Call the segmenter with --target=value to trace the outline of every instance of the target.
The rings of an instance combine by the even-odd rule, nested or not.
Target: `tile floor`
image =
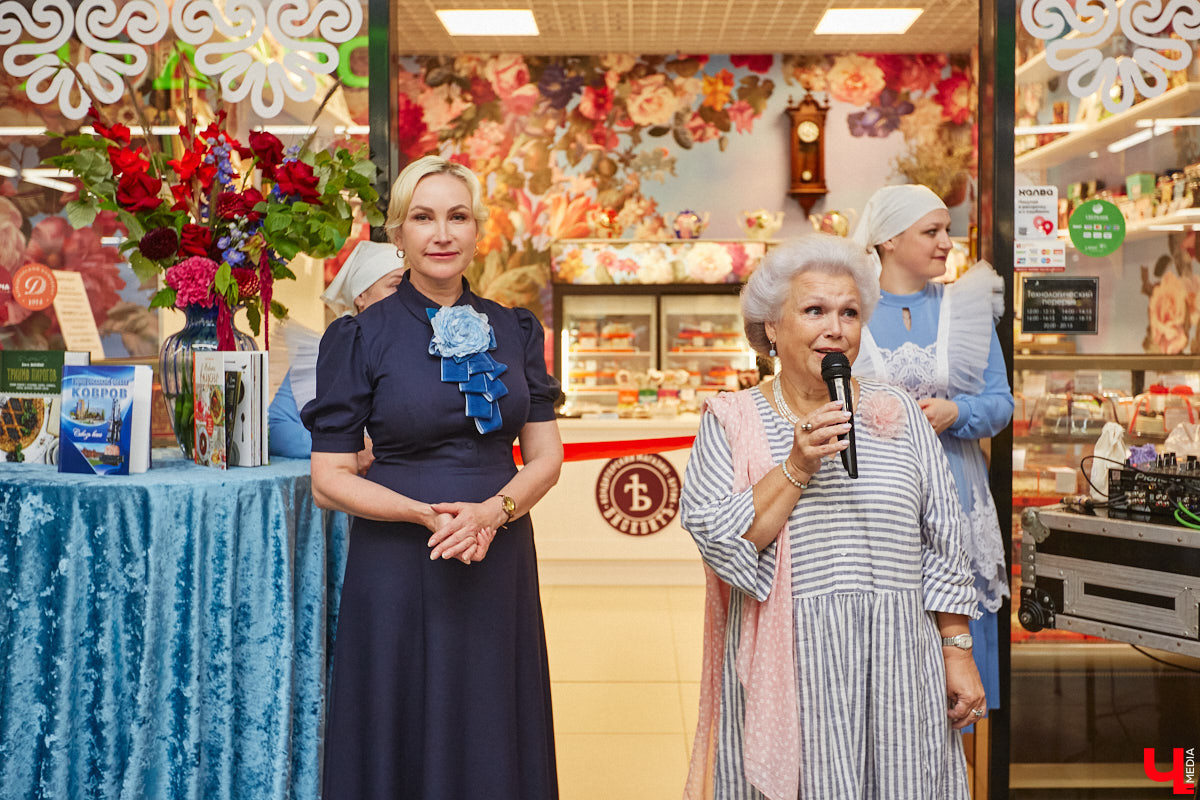
[[[542,586],[542,593],[553,694],[560,789],[562,800],[676,800],[681,796],[697,717],[703,622],[703,588],[654,586]]]

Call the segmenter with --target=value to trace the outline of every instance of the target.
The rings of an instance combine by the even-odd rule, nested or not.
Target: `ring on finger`
[[[977,719],[983,717],[985,712],[980,709],[976,708],[972,709],[972,713]]]
[[[812,423],[808,422],[805,422],[800,425],[802,431],[806,432],[810,432],[814,429]]]

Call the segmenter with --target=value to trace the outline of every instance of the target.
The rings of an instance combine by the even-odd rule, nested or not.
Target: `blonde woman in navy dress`
[[[983,713],[985,697],[971,654],[953,644],[977,612],[955,491],[941,446],[916,402],[896,388],[865,380],[853,380],[858,478],[850,479],[840,457],[851,416],[830,398],[821,374],[821,362],[828,353],[842,353],[854,363],[864,325],[879,298],[878,285],[864,255],[842,238],[817,234],[772,249],[743,291],[742,308],[748,338],[757,352],[779,357],[779,375],[769,383],[708,402],[683,482],[682,521],[700,549],[708,577],[704,668],[699,726],[685,798],[839,800],[843,798],[968,798],[966,769],[959,730]]]
[[[854,236],[880,274],[881,300],[864,335],[859,374],[898,385],[919,402],[930,426],[938,435],[952,470],[964,519],[964,542],[971,564],[981,616],[970,624],[974,654],[992,709],[1000,703],[997,613],[1009,591],[1005,556],[996,507],[991,494],[986,460],[978,440],[995,436],[1009,424],[1015,406],[995,325],[1004,310],[1004,282],[986,262],[979,262],[949,286],[933,281],[945,273],[947,256],[953,246],[949,236],[950,215],[943,201],[924,185],[896,185],[879,189],[866,204]]]
[[[529,509],[556,483],[563,458],[554,407],[560,389],[545,369],[542,327],[531,311],[507,308],[474,295],[464,277],[486,215],[478,180],[468,169],[440,158],[425,157],[409,165],[393,185],[386,228],[409,268],[395,292],[356,315],[338,318],[323,336],[317,367],[317,396],[301,413],[313,436],[312,484],[319,505],[355,515],[339,612],[325,744],[323,800],[544,800],[558,797],[547,658]],[[364,427],[372,439],[375,459],[365,476],[357,475],[355,454],[362,448]],[[524,466],[518,472],[512,457],[513,440],[519,440]]]

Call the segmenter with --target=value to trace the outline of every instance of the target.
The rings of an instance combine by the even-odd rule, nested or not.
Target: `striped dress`
[[[891,394],[902,403],[903,424],[898,431],[873,431],[856,411],[855,426],[859,479],[848,479],[839,457],[825,461],[799,500],[788,521],[800,735],[800,798],[825,800],[880,798],[968,798],[966,773],[960,735],[948,725],[944,666],[934,611],[977,615],[970,571],[962,543],[956,491],[941,446],[916,403],[899,390],[861,380],[860,408],[875,391]],[[760,552],[742,536],[754,519],[752,489],[734,494],[731,447],[715,415],[705,414],[688,464],[681,501],[683,526],[692,534],[706,563],[731,587],[722,674],[714,784],[716,800],[757,800],[763,796],[744,778],[742,736],[746,697],[734,670],[745,597],[765,600],[771,589],[775,544]],[[751,390],[776,464],[790,452],[793,430],[756,388]]]

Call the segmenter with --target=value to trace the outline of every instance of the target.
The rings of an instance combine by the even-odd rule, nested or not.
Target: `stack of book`
[[[264,351],[207,351],[195,353],[193,378],[194,396],[194,456],[196,463],[222,469],[232,466],[261,466],[269,463],[267,442],[269,397],[268,353]]]

